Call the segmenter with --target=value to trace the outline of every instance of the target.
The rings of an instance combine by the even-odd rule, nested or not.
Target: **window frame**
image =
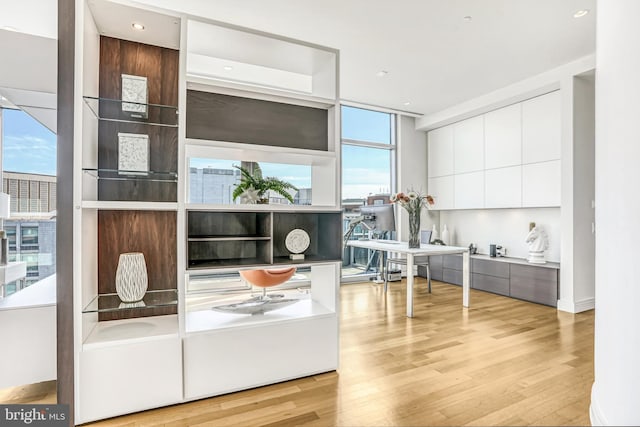
[[[340,108],[341,125],[340,132],[340,150],[341,156],[345,145],[367,148],[386,150],[390,152],[389,160],[390,162],[390,167],[389,171],[390,175],[390,194],[395,193],[397,182],[397,114],[390,112],[367,107],[357,106],[341,103]],[[344,138],[343,133],[342,108],[344,107],[355,108],[388,114],[390,115],[390,142],[386,143],[358,140],[350,138]],[[350,275],[344,275],[341,267],[341,283],[359,282],[375,275],[375,273],[366,273]],[[343,162],[341,162],[340,175],[344,176]],[[345,182],[341,179],[341,193]],[[341,207],[343,207],[343,199],[341,196]]]

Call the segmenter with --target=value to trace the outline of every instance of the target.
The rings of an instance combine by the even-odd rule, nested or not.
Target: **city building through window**
[[[27,274],[25,278],[4,285],[3,292],[5,296],[31,285],[55,273],[56,229],[56,135],[25,112],[17,108],[8,108],[4,105],[0,109],[0,146],[2,150],[2,191],[10,195],[10,218],[2,221],[9,243],[9,262],[26,262]]]
[[[395,115],[387,113],[343,105],[341,108],[342,136],[342,206],[344,210],[343,225],[343,232],[347,233],[354,220],[359,217],[361,207],[365,205],[379,205],[389,203],[395,180]],[[342,273],[343,277],[359,277],[374,274],[378,265],[377,252],[359,248],[346,247],[343,253],[343,264]],[[369,231],[361,225],[357,225],[350,235],[350,239],[367,238]],[[390,232],[381,237],[391,238]]]

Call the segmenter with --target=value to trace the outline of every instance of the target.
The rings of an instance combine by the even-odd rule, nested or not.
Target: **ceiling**
[[[595,52],[595,0],[310,0],[137,0],[139,2],[252,28],[338,49],[341,53],[341,99],[405,111],[428,114],[447,108]],[[574,18],[574,12],[588,8],[591,12],[582,18]],[[379,78],[377,73],[383,70],[389,73]]]
[[[595,0],[292,0],[140,0],[136,2],[209,18],[334,48],[341,50],[341,98],[345,100],[420,114],[430,114],[482,95],[595,52]],[[22,0],[13,2],[3,1],[0,17],[0,29],[8,25],[19,31],[45,37],[56,37],[56,2],[51,0]],[[589,9],[590,13],[581,18],[573,18],[574,13],[581,9]],[[376,75],[382,70],[388,72],[383,78]]]

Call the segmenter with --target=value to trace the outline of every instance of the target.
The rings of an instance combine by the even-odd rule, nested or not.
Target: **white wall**
[[[418,191],[427,192],[427,150],[426,133],[416,130],[415,117],[398,116],[397,129],[397,183],[396,187],[397,191],[405,191],[411,189]],[[408,213],[402,208],[398,208],[396,212],[400,240],[408,240]],[[423,210],[421,218],[421,229],[428,230],[439,221],[439,212]]]
[[[594,72],[587,75],[574,78],[574,103],[573,118],[574,122],[573,147],[574,152],[573,213],[573,254],[574,300],[576,305],[585,305],[589,308],[593,307],[593,300],[595,296],[595,235],[593,231],[595,220],[595,210],[593,204],[595,197],[595,89]],[[578,306],[575,311],[581,311]]]
[[[640,299],[640,247],[640,199],[637,195],[640,130],[638,123],[640,115],[640,80],[637,73],[640,68],[640,51],[637,47],[640,34],[637,18],[640,14],[640,3],[636,0],[598,1],[597,29],[596,118],[596,248],[596,269],[595,366],[595,382],[593,386],[590,412],[592,425],[640,425],[640,334],[638,328],[640,317],[638,306]]]
[[[528,245],[524,242],[529,230],[529,222],[535,222],[545,230],[549,237],[550,248],[546,253],[546,260],[556,262],[560,262],[560,208],[519,208],[517,209],[489,209],[442,211],[440,215],[440,234],[446,224],[450,233],[453,244],[460,246],[467,246],[471,243],[475,243],[478,248],[478,253],[489,254],[489,244],[498,244],[506,248],[508,257],[526,258],[528,254]]]

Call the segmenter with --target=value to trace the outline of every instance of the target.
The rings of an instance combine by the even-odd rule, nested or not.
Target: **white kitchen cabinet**
[[[454,124],[453,129],[454,153],[454,173],[457,174],[469,172],[480,171],[484,169],[484,116],[477,116]]]
[[[512,105],[485,114],[485,168],[492,169],[518,165],[522,163],[522,136],[521,113],[521,103]]]
[[[484,171],[477,172],[474,172],[454,175],[454,205],[455,209],[465,209],[484,208],[485,198],[485,192]]]
[[[522,102],[522,159],[524,164],[534,163],[560,159],[561,155],[561,99],[559,91],[556,91]]]
[[[561,160],[555,160],[547,162],[524,165],[522,167],[522,207],[553,207],[561,205]]]
[[[454,173],[454,161],[453,138],[453,126],[449,125],[433,130],[428,133],[428,177],[435,177],[451,175]]]
[[[434,198],[435,202],[433,209],[438,210],[454,209],[454,175],[444,177],[436,177],[428,179],[428,193]]]
[[[485,171],[485,208],[513,208],[522,206],[522,166],[504,168],[488,170]]]

